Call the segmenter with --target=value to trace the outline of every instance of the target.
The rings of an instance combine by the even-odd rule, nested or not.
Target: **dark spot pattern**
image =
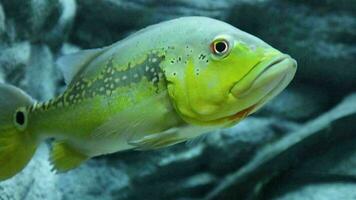
[[[54,99],[47,102],[35,104],[29,108],[30,112],[38,109],[44,111],[54,107],[62,107],[74,104],[79,103],[85,99],[89,99],[98,96],[110,96],[114,94],[116,89],[119,87],[129,86],[140,81],[145,78],[153,84],[156,88],[156,92],[160,92],[159,83],[161,82],[165,84],[165,79],[163,71],[160,67],[160,63],[165,59],[165,55],[159,55],[156,53],[151,52],[143,62],[134,66],[130,61],[127,65],[126,70],[119,69],[115,64],[112,58],[107,61],[106,65],[96,77],[92,79],[79,79],[74,83],[70,84],[67,90],[61,95]]]
[[[204,61],[207,63],[209,62],[208,56],[205,54],[201,53],[198,58],[199,60]]]
[[[196,75],[199,75],[200,73],[200,69],[198,68],[194,71],[196,71]]]

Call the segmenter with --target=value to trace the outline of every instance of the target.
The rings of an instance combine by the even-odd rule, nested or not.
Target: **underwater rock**
[[[298,195],[307,200],[320,199],[324,199],[328,200],[335,199],[353,200],[355,196],[355,191],[351,188],[356,188],[356,167],[355,169],[356,154],[355,150],[356,142],[354,138],[354,134],[356,129],[356,94],[348,98],[349,106],[339,107],[339,110],[334,110],[334,114],[337,115],[337,111],[341,113],[349,111],[352,115],[346,116],[341,120],[334,121],[324,132],[318,143],[305,150],[305,156],[299,159],[299,162],[291,169],[282,173],[274,178],[265,188],[264,193],[270,199],[280,199],[297,198]]]
[[[0,45],[0,80],[19,86],[25,90],[34,98],[42,101],[53,97],[57,88],[57,83],[62,77],[54,66],[53,54],[47,45],[32,45],[28,42],[20,42],[9,45],[6,44]]]
[[[312,120],[294,132],[289,134],[281,139],[262,148],[250,162],[241,168],[225,177],[221,182],[206,198],[206,200],[219,199],[235,199],[240,198],[244,199],[259,198],[267,199],[271,198],[273,191],[277,191],[284,186],[285,190],[289,191],[296,182],[296,177],[306,180],[299,186],[302,187],[313,182],[317,184],[319,181],[329,182],[338,182],[342,181],[355,183],[356,178],[353,174],[336,172],[334,167],[345,159],[349,163],[351,154],[354,155],[352,147],[355,147],[355,141],[351,139],[356,128],[356,92],[346,98],[337,106],[314,120]],[[315,171],[315,180],[310,180],[313,175]],[[341,143],[345,148],[335,148],[340,146]],[[341,169],[347,167],[344,163]],[[311,162],[314,165],[307,165]],[[328,169],[334,169],[329,172]],[[311,166],[315,166],[314,170]],[[352,170],[354,173],[354,166]]]
[[[5,79],[3,70],[0,68],[0,83],[5,83],[5,80],[3,79]]]
[[[64,78],[57,71],[54,64],[55,56],[62,44],[66,39],[75,16],[76,5],[74,0],[56,0],[46,1],[42,0],[20,1],[16,0],[12,1],[8,0],[3,0],[0,10],[0,79],[6,82],[19,86],[24,89],[36,99],[43,100],[51,98],[58,89],[58,80]],[[2,33],[2,27],[5,27]]]
[[[206,139],[207,147],[202,157],[206,159],[206,164],[209,170],[214,174],[225,175],[248,163],[248,162],[259,149],[266,144],[279,139],[299,127],[300,126],[289,121],[284,121],[271,118],[260,118],[250,117],[231,128],[224,129],[216,133],[211,133]]]
[[[25,71],[25,68],[29,61],[31,52],[31,47],[29,43],[27,42],[20,42],[18,43],[13,43],[9,45],[7,44],[0,44],[0,68],[3,72],[3,79],[13,84],[19,85],[19,83],[23,80]]]
[[[23,87],[28,91],[30,95],[36,99],[43,101],[48,100],[54,96],[55,90],[55,82],[57,81],[55,73],[56,73],[56,70],[51,52],[48,46],[44,45],[32,45],[31,50],[31,54],[29,62],[26,68],[25,77],[23,81]]]
[[[55,48],[58,50],[62,45],[62,43],[68,39],[72,26],[74,22],[76,11],[76,1],[74,0],[59,0],[59,5],[57,9],[60,14],[59,15],[55,22],[50,22],[54,24],[45,35],[44,42],[46,42],[51,48]]]
[[[353,112],[355,98],[351,97],[329,112],[320,116],[351,91],[355,91],[356,79],[356,23],[355,19],[356,1],[352,0],[330,1],[262,0],[204,0],[200,1],[180,0],[167,1],[137,0],[130,1],[118,0],[28,0],[2,0],[0,4],[0,82],[6,82],[20,86],[38,100],[46,100],[62,90],[64,86],[63,77],[58,73],[54,62],[58,56],[82,49],[108,45],[143,27],[164,20],[187,15],[202,15],[221,19],[259,37],[279,49],[292,55],[298,60],[299,68],[292,86],[271,102],[262,110],[234,127],[211,133],[204,138],[185,144],[181,144],[160,150],[144,152],[128,151],[93,159],[77,169],[64,174],[54,174],[48,161],[48,146],[44,145],[38,150],[35,157],[23,171],[12,179],[0,183],[0,199],[9,200],[26,199],[30,200],[91,199],[141,200],[174,199],[202,199],[208,194],[207,199],[238,195],[240,200],[244,194],[251,194],[268,199],[317,199],[326,198],[325,194],[332,199],[349,199],[354,193],[352,189],[355,185],[354,155],[354,139],[349,131],[356,129],[354,115],[346,112]]]
[[[6,14],[7,20],[11,19],[10,26],[14,26],[10,28],[15,29],[14,33],[16,37],[23,39],[30,39],[33,41],[40,39],[48,30],[45,29],[46,26],[53,26],[53,20],[50,18],[56,18],[59,12],[55,13],[58,8],[58,0],[48,0],[50,1],[36,0],[25,1],[17,0],[3,0],[2,3]],[[18,12],[21,11],[21,14]]]
[[[226,18],[228,12],[235,3],[235,1],[227,0],[222,0],[218,1],[212,0],[197,1],[181,0],[164,1],[144,0],[133,0],[129,1],[119,0],[118,1],[108,0],[99,1],[93,0],[78,0],[78,7],[77,22],[71,37],[71,42],[87,48],[100,47],[104,45],[108,45],[120,39],[125,35],[140,28],[165,20],[183,16],[195,15],[208,16],[220,19]]]
[[[294,87],[290,87],[279,95],[278,98],[273,99],[264,106],[257,114],[259,116],[269,117],[270,116],[276,117],[281,119],[285,119],[297,121],[305,121],[315,117],[319,115],[331,106],[333,103],[330,92],[324,88],[319,88],[311,85],[295,84],[294,83]]]
[[[6,18],[6,35],[2,42],[7,41],[11,42],[15,40],[28,40],[36,43],[43,42],[48,44],[53,48],[57,48],[65,40],[69,33],[72,21],[74,20],[76,5],[74,0],[31,0],[27,1],[15,0],[4,0],[2,3]]]
[[[2,35],[5,31],[5,16],[3,8],[1,4],[0,5],[0,39]]]
[[[275,198],[272,200],[300,200],[302,196],[304,200],[333,200],[337,199],[348,200],[354,200],[356,195],[355,187],[356,185],[355,183],[344,183],[336,182],[334,183],[324,183],[306,184],[302,186],[296,191],[292,191]]]

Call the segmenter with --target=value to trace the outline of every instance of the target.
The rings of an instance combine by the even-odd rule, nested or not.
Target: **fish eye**
[[[224,39],[216,39],[211,43],[211,47],[210,48],[213,54],[214,55],[221,58],[227,56],[230,51],[230,45],[228,41]]]
[[[14,117],[15,126],[20,130],[21,130],[21,131],[25,129],[27,124],[27,116],[26,109],[23,107],[20,108],[15,112]]]

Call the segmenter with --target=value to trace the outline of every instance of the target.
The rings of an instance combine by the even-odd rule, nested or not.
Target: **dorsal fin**
[[[66,84],[69,85],[77,74],[82,69],[86,66],[94,59],[99,55],[106,49],[104,48],[97,48],[99,49],[94,49],[84,50],[71,54],[65,55],[61,57],[57,60],[57,64],[59,68],[62,72],[64,76]]]

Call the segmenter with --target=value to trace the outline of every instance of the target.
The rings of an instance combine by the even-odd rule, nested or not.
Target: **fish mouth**
[[[256,111],[266,103],[266,102],[274,97],[282,91],[290,83],[294,76],[297,68],[297,62],[289,56],[284,54],[282,54],[266,62],[258,63],[243,79],[238,82],[231,88],[230,92],[237,100],[241,101],[245,100],[251,102],[247,106],[243,108],[239,111],[232,115],[226,117],[230,121],[234,121],[245,118],[248,115]]]
[[[259,89],[262,91],[260,92],[272,90],[281,80],[284,76],[288,76],[288,78],[293,78],[297,66],[296,61],[289,56],[284,54],[276,57],[267,62],[258,63],[243,79],[234,84],[230,91],[231,94],[237,98],[241,99],[247,97],[252,93]]]

